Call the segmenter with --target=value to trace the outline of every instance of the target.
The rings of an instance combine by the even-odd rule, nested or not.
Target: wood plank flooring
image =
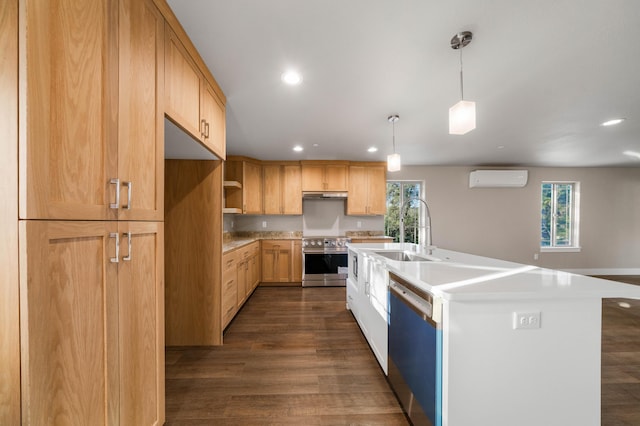
[[[228,329],[223,347],[166,348],[166,426],[238,425],[409,425],[384,376],[352,316],[345,308],[345,288],[297,288],[259,287]],[[617,299],[603,301],[602,376],[602,426],[640,426],[640,301]],[[631,278],[625,281],[640,284],[640,280]],[[629,303],[630,308],[621,307],[618,302]]]
[[[166,403],[167,425],[356,425],[408,425],[404,414],[350,312],[345,309],[345,288],[309,288],[259,287],[227,330],[222,347],[193,348],[168,348],[166,354]]]

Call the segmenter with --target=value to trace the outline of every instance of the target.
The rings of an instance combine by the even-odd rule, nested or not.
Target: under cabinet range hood
[[[347,199],[347,192],[341,192],[319,191],[303,191],[303,199]]]

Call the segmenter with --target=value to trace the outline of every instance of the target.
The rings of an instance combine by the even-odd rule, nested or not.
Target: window
[[[579,210],[579,184],[576,182],[543,182],[541,188],[541,251],[580,251],[578,236]]]
[[[404,205],[407,200],[421,198],[421,183],[414,181],[387,181],[386,213],[384,219],[385,227],[385,235],[393,237],[395,242],[400,242],[419,243],[420,225],[421,218],[424,213],[421,210],[422,204],[419,202],[411,202],[406,205]],[[400,238],[400,209],[402,206],[405,220],[405,230],[403,239]]]

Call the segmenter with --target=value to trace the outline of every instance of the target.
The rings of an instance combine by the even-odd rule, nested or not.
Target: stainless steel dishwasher
[[[390,272],[389,279],[388,370],[388,379],[402,406],[414,425],[442,426],[442,340],[441,303],[435,303],[431,295]]]

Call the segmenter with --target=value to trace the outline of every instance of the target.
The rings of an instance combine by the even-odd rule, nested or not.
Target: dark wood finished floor
[[[227,330],[222,347],[177,349],[168,347],[166,354],[166,413],[167,425],[381,425],[404,425],[408,424],[375,359],[350,312],[345,309],[345,288],[315,288],[259,287]]]
[[[259,287],[228,329],[223,347],[166,348],[166,422],[167,426],[247,425],[409,425],[406,420],[376,361],[352,316],[345,308],[345,288],[297,288]],[[603,302],[602,377],[602,426],[640,425],[640,300],[610,299]],[[640,284],[640,279],[631,278],[625,281]],[[620,307],[619,302],[628,303],[630,308]]]

